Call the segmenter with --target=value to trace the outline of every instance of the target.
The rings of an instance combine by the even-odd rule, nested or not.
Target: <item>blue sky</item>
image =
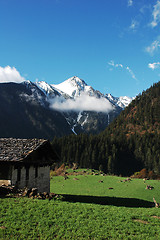
[[[10,70],[10,76],[13,76],[13,81],[16,81],[15,76],[21,77],[34,82],[37,80],[57,84],[73,76],[77,76],[85,80],[87,84],[104,93],[110,93],[114,96],[134,96],[148,88],[154,83],[160,80],[160,0],[0,0],[0,81],[2,82]]]

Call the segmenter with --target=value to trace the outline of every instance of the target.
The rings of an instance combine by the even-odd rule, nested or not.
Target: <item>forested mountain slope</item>
[[[60,156],[62,161],[68,164],[71,162],[77,162],[80,167],[89,167],[104,170],[105,172],[117,174],[130,175],[137,171],[138,171],[145,167],[149,170],[153,170],[156,174],[160,173],[160,82],[159,82],[141,94],[123,111],[121,113],[101,134],[95,136],[89,135],[91,136],[84,135],[67,137],[60,139],[54,138],[53,144]]]
[[[29,82],[29,83],[20,84],[14,83],[1,83],[0,86],[0,137],[5,137],[28,138],[40,138],[53,139],[53,136],[62,136],[66,134],[71,134],[72,132],[66,120],[60,112],[49,109],[45,100],[45,96],[42,91],[38,90],[34,84]]]

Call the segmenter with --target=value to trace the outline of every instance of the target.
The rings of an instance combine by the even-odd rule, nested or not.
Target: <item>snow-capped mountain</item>
[[[69,99],[67,98],[74,99],[75,99],[85,94],[91,97],[101,98],[106,99],[114,106],[117,106],[123,109],[124,108],[128,106],[133,99],[133,98],[125,96],[117,97],[115,97],[110,94],[102,94],[100,91],[96,90],[90,86],[87,85],[84,80],[81,79],[75,76],[73,77],[68,79],[61,83],[57,85],[53,84],[47,84],[47,83],[43,81],[37,82],[35,83],[38,88],[45,93],[46,96],[48,100],[50,100],[56,96],[59,96],[64,98],[65,99]]]
[[[105,97],[112,103],[118,106],[123,109],[129,105],[134,98],[133,98],[126,96],[115,97],[110,94],[106,94]]]
[[[44,82],[37,82],[36,84],[39,89],[45,93],[47,101],[49,102],[51,108],[63,112],[64,115],[67,121],[70,125],[72,130],[74,133],[85,132],[97,132],[101,131],[106,128],[111,121],[132,101],[132,98],[126,97],[114,97],[110,94],[105,95],[91,87],[86,84],[85,81],[75,76],[57,85],[53,84],[50,85]]]
[[[131,100],[130,98],[126,97],[117,98],[109,94],[105,95],[89,86],[82,80],[77,77],[73,77],[57,85],[51,84],[42,81],[34,83],[30,81],[25,81],[21,83],[0,83],[0,137],[7,137],[32,138],[36,137],[53,139],[54,136],[64,136],[72,133],[76,134],[85,132],[86,133],[98,133],[106,128],[110,122],[114,119]]]
[[[70,78],[63,82],[57,85],[55,85],[53,84],[52,86],[64,93],[65,93],[71,97],[73,98],[78,97],[83,93],[85,92],[86,93],[90,96],[94,96],[99,97],[103,95],[98,91],[94,90],[92,87],[87,85],[84,80],[81,79],[76,76],[75,76],[71,78]]]
[[[58,90],[56,91],[61,91],[61,93],[64,93],[68,95],[73,98],[75,98],[80,96],[84,93],[90,96],[98,98],[105,98],[109,100],[111,104],[118,106],[123,109],[124,108],[129,105],[133,98],[132,98],[125,96],[118,97],[114,97],[110,94],[105,94],[107,95],[102,94],[100,91],[96,90],[90,86],[87,85],[84,80],[81,79],[76,76],[75,76],[71,78],[70,78],[63,82],[57,85],[52,84],[53,87]]]
[[[35,83],[38,88],[43,91],[44,94],[48,97],[54,97],[60,94],[50,85],[43,81],[39,81],[41,82],[37,82]]]

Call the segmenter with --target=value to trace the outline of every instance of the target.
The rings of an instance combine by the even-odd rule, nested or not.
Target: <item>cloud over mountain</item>
[[[97,98],[93,96],[91,97],[84,93],[83,92],[80,96],[74,99],[68,99],[64,101],[65,100],[61,97],[57,97],[51,101],[50,102],[50,107],[59,111],[67,112],[68,111],[75,111],[77,112],[82,111],[86,111],[103,112],[108,113],[114,109],[112,105],[107,99],[101,98]]]
[[[4,67],[4,68],[0,66],[0,83],[13,82],[20,83],[26,80],[24,77],[22,77],[15,67],[12,67],[8,66]]]

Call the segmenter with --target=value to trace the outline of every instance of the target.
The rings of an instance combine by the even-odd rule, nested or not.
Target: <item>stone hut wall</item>
[[[50,166],[38,167],[31,166],[26,168],[27,167],[16,168],[13,166],[12,165],[11,183],[12,185],[16,185],[18,188],[22,188],[26,187],[31,188],[37,188],[38,190],[38,192],[50,192]]]

